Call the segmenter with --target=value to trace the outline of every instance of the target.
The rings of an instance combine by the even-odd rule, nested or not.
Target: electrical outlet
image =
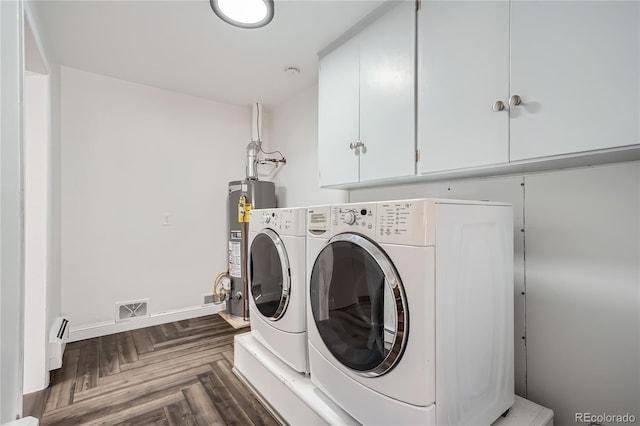
[[[213,294],[204,294],[203,297],[204,304],[210,304],[215,302],[216,300],[216,296]]]
[[[172,214],[170,213],[164,213],[163,218],[163,223],[162,221],[163,226],[171,226],[173,225],[173,221]]]

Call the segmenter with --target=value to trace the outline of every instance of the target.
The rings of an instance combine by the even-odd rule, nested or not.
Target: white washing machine
[[[312,382],[360,423],[371,425],[489,425],[514,403],[513,337],[513,223],[511,206],[507,204],[431,199],[309,207],[307,241],[308,323],[310,375]]]
[[[251,326],[252,332],[259,341],[287,364],[297,371],[303,373],[308,373],[305,289],[305,252],[306,208],[284,208],[282,209],[256,209],[251,211],[250,216],[248,244],[248,279]]]

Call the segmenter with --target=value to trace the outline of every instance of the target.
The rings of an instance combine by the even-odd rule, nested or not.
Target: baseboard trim
[[[123,322],[117,322],[113,321],[109,322],[97,323],[76,327],[70,327],[69,334],[69,342],[73,342],[112,334],[156,325],[171,322],[194,318],[218,313],[224,309],[225,304],[198,306],[152,314],[150,316]]]

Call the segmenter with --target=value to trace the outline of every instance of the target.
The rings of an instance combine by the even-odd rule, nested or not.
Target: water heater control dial
[[[344,223],[348,225],[351,225],[355,223],[356,221],[356,216],[354,212],[352,211],[347,211],[349,212],[345,212],[342,218]]]

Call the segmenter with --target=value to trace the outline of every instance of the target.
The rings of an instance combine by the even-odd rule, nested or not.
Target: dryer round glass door
[[[337,360],[360,375],[372,377],[384,374],[394,367],[402,355],[406,342],[408,327],[408,313],[404,291],[399,277],[392,263],[380,247],[364,237],[354,234],[339,234],[331,239],[319,254],[312,269],[310,283],[310,302],[315,324],[325,345]]]
[[[251,244],[249,258],[249,284],[251,296],[259,312],[266,318],[274,321],[280,319],[284,314],[288,305],[290,290],[290,276],[289,263],[285,248],[281,239],[275,232],[266,228],[256,235]]]

